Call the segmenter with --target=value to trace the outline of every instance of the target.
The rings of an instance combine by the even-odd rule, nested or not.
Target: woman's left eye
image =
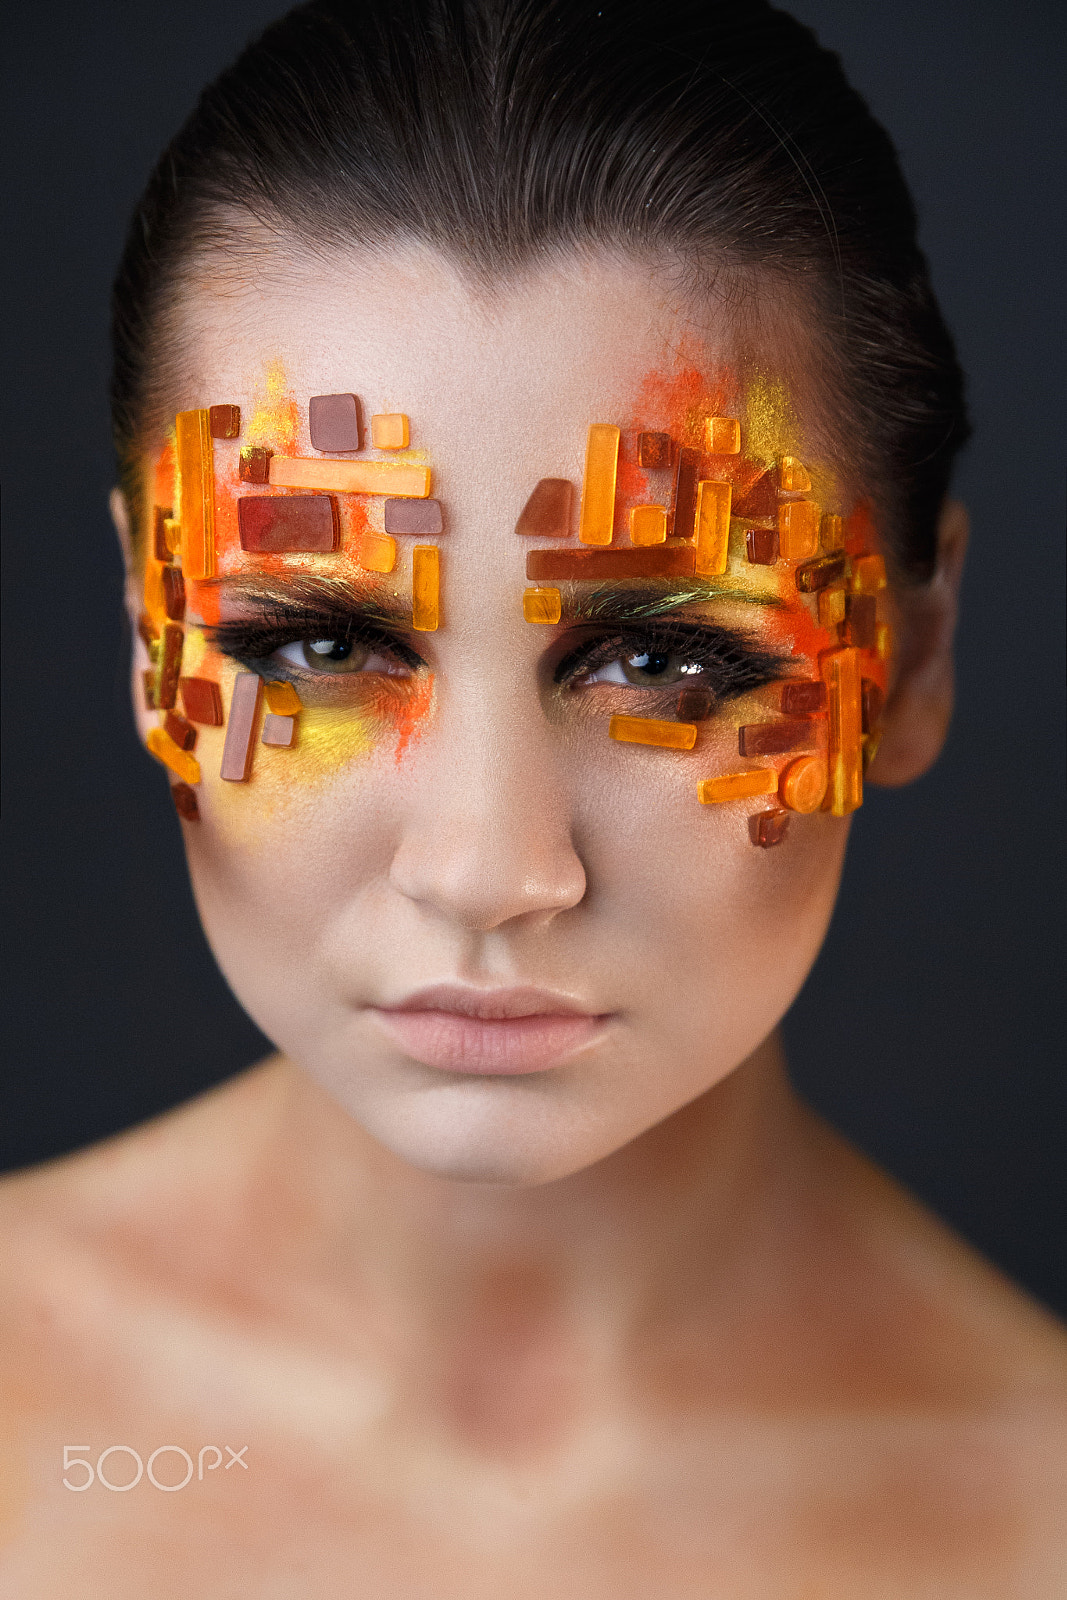
[[[589,673],[581,680],[584,684],[605,683],[655,688],[675,684],[701,672],[702,666],[681,654],[647,650],[625,653]]]
[[[410,676],[410,669],[394,657],[365,645],[340,639],[322,638],[296,641],[281,647],[273,652],[274,658],[298,669],[333,674],[371,673],[394,676]]]

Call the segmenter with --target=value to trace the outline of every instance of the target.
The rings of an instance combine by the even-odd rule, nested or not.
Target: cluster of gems
[[[697,781],[697,797],[704,806],[759,799],[763,805],[749,816],[749,837],[763,849],[783,842],[791,812],[847,814],[862,803],[863,774],[876,746],[890,647],[889,625],[879,613],[887,575],[864,507],[847,518],[824,512],[811,493],[811,474],[790,454],[769,462],[744,456],[739,419],[707,415],[697,445],[658,431],[626,433],[612,423],[590,425],[580,498],[566,478],[539,480],[517,519],[516,535],[567,542],[528,549],[522,615],[533,625],[557,624],[568,609],[561,585],[630,579],[721,580],[732,563],[779,569],[821,633],[816,675],[780,683],[777,717],[738,728],[738,752],[747,765]],[[208,677],[182,674],[186,585],[215,578],[217,525],[229,516],[242,551],[259,558],[350,551],[361,570],[390,574],[397,563],[397,538],[435,539],[445,532],[442,505],[430,495],[432,471],[410,452],[410,419],[399,412],[370,417],[370,445],[387,459],[367,457],[362,405],[353,393],[312,396],[306,417],[314,456],[287,455],[257,443],[241,446],[241,408],[226,404],[178,413],[173,433],[174,506],[154,505],[140,630],[153,664],[144,681],[145,704],[161,718],[147,735],[148,748],[175,776],[171,794],[182,818],[197,821],[201,768],[194,753],[198,724],[226,728],[219,775],[230,782],[249,782],[256,742],[281,749],[293,747],[302,703],[293,685],[239,670],[224,709],[222,684]],[[614,741],[680,751],[697,749],[712,697],[703,689],[682,688],[673,719],[615,715],[607,730]],[[411,552],[411,627],[434,632],[440,621],[441,551],[437,543],[415,542]],[[647,502],[620,509],[617,487],[620,460],[628,457],[647,493]],[[216,452],[236,452],[236,496],[218,496]],[[362,501],[360,520],[348,538],[339,509]],[[367,506],[381,506],[372,528]]]

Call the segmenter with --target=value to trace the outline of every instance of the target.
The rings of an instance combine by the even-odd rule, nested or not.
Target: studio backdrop
[[[1053,168],[1065,41],[1062,4],[970,0],[798,0],[790,9],[832,47],[895,141],[919,206],[934,282],[969,376],[975,431],[956,484],[974,519],[959,638],[959,707],[945,754],[930,776],[903,792],[871,790],[855,824],[841,900],[827,944],[785,1027],[795,1081],[812,1103],[1019,1280],[1055,1307],[1067,1309],[1063,988],[1063,570],[1064,176]],[[91,4],[18,2],[6,8],[4,390],[6,988],[0,1128],[7,1167],[48,1159],[164,1110],[248,1065],[271,1048],[230,997],[198,928],[164,776],[136,744],[130,715],[119,553],[105,511],[112,475],[106,403],[108,292],[130,210],[160,149],[186,116],[200,88],[285,6],[268,0],[96,0]]]

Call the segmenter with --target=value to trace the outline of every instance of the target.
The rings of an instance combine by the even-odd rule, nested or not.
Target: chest
[[[51,1411],[16,1411],[7,1417],[0,1592],[29,1600],[77,1600],[97,1592],[115,1600],[195,1594],[205,1600],[241,1595],[324,1600],[342,1592],[410,1600],[649,1600],[702,1600],[722,1594],[732,1600],[861,1600],[870,1597],[1039,1596],[1040,1556],[997,1450],[926,1425],[786,1424],[737,1416],[699,1427],[637,1428],[615,1415],[548,1460],[472,1460],[429,1426],[414,1429],[370,1380],[289,1362],[268,1384],[249,1385],[250,1372],[218,1370],[160,1388],[155,1404],[139,1382],[122,1398],[112,1380]]]

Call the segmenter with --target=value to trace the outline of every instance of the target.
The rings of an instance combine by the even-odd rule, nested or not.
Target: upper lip
[[[421,989],[397,1002],[375,1008],[384,1011],[442,1011],[484,1020],[516,1018],[538,1015],[597,1015],[593,1011],[561,995],[535,987],[485,988],[464,985],[442,984]]]

